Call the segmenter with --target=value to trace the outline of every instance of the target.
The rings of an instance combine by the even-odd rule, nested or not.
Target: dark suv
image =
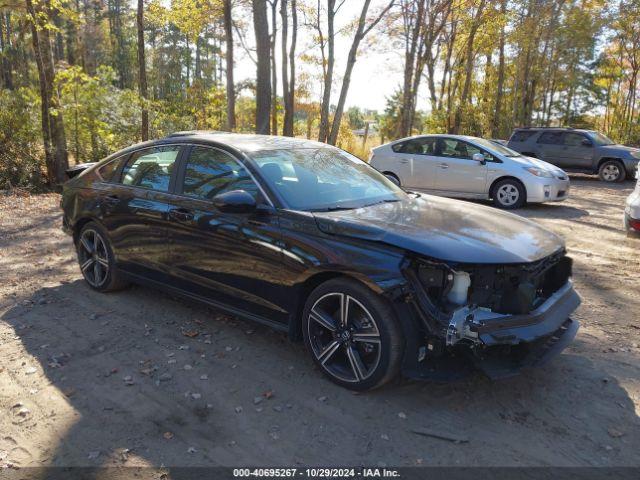
[[[640,160],[640,149],[616,144],[604,135],[596,131],[567,128],[526,128],[515,129],[506,146],[527,156],[534,157],[561,167],[564,171],[598,174],[601,180],[608,182],[620,182],[627,178],[632,178]]]

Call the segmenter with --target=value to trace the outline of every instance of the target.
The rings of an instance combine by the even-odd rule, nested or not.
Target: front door
[[[281,238],[277,211],[268,204],[261,191],[245,167],[227,152],[212,147],[192,146],[181,165],[175,196],[169,211],[169,266],[173,286],[206,299],[215,303],[277,322],[287,322],[287,313],[277,302],[280,297],[279,272],[282,267]],[[244,190],[255,196],[259,209],[252,213],[227,213],[219,211],[214,205],[212,200],[216,195],[233,190]]]
[[[482,153],[487,161],[491,161],[491,156],[475,146],[467,142],[453,138],[440,137],[437,144],[436,153],[438,161],[436,163],[436,190],[443,193],[478,194],[484,194],[486,189],[488,166],[484,163],[473,160],[473,154]]]
[[[561,154],[559,166],[580,169],[584,169],[588,170],[592,167],[594,151],[593,142],[584,134],[576,132],[565,132],[562,137],[563,148]]]

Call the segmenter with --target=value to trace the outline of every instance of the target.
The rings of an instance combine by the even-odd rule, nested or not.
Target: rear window
[[[524,142],[528,140],[530,138],[538,132],[534,131],[529,131],[522,130],[514,132],[510,140],[512,142]]]
[[[556,145],[558,144],[562,144],[562,138],[563,132],[544,132],[540,137],[537,142],[541,144],[552,144]]]
[[[404,147],[406,142],[398,142],[400,143],[393,144],[391,147],[392,151],[398,153],[402,151]]]
[[[116,172],[117,172],[122,160],[126,157],[122,156],[109,162],[102,166],[98,169],[98,173],[102,180],[106,182],[110,182],[114,180]]]

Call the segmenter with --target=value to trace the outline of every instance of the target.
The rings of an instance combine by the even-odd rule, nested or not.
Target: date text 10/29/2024
[[[359,468],[243,468],[233,469],[233,477],[240,478],[246,477],[269,478],[291,478],[295,477],[312,478],[399,478],[400,474],[397,470],[386,468],[373,468],[361,467]]]

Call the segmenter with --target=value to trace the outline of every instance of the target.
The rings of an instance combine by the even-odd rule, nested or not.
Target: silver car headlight
[[[640,151],[633,151],[629,152],[632,157],[636,159],[640,159]]]
[[[534,167],[522,167],[530,173],[538,177],[547,178],[553,178],[553,173],[546,170],[541,169]]]

